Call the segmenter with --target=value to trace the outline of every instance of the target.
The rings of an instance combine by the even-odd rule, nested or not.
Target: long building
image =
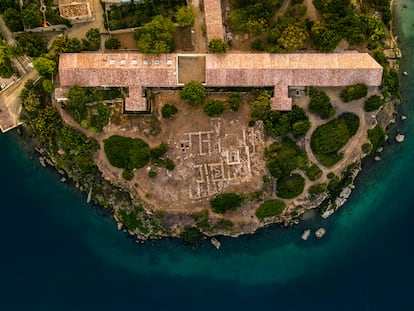
[[[163,87],[167,88],[181,86],[180,73],[188,75],[189,68],[181,68],[180,63],[180,58],[191,59],[197,59],[197,66],[205,66],[202,71],[202,77],[197,76],[197,80],[210,87],[259,87],[270,86],[275,88],[272,108],[278,110],[290,110],[292,104],[288,94],[288,87],[321,86],[345,86],[357,83],[364,83],[370,86],[381,86],[383,68],[367,53],[349,52],[345,53],[325,53],[269,54],[235,53],[194,55],[166,54],[157,56],[138,53],[88,53],[64,54],[60,55],[59,70],[60,85],[65,88],[74,85],[95,87],[100,86],[106,86],[110,87],[121,86],[129,87],[129,96],[125,102],[125,111],[136,112],[147,110],[146,100],[143,96],[143,87]],[[200,58],[205,60],[200,64]]]

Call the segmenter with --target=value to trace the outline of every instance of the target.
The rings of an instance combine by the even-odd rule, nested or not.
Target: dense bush
[[[358,84],[347,86],[340,94],[341,99],[345,102],[348,102],[362,98],[366,96],[367,96],[368,89],[367,85],[362,83],[358,83]]]
[[[277,182],[277,195],[281,198],[290,199],[296,197],[302,193],[304,188],[305,182],[304,178],[301,175],[297,174],[292,174],[289,176],[283,177],[278,179]]]
[[[316,164],[312,164],[306,171],[306,173],[308,177],[311,181],[314,181],[322,177],[322,171]]]
[[[43,54],[47,52],[46,46],[40,38],[34,34],[29,33],[25,33],[16,37],[16,42],[17,46],[16,49],[17,54],[21,55],[25,54],[32,57],[38,57]]]
[[[210,99],[206,101],[204,105],[203,110],[207,115],[211,117],[214,116],[219,115],[224,112],[225,108],[225,103],[221,100]]]
[[[385,134],[386,136],[384,129],[378,124],[372,129],[368,130],[368,136],[372,145],[372,147],[371,151],[374,152],[377,150],[384,144],[385,140]]]
[[[278,178],[290,175],[291,172],[296,169],[306,169],[308,161],[307,155],[305,151],[303,150],[292,141],[288,138],[284,138],[281,142],[275,142],[270,145],[265,151],[266,162],[266,166],[269,171],[273,177]]]
[[[174,16],[176,21],[180,27],[185,27],[194,25],[196,15],[192,7],[188,6],[181,6],[177,11]]]
[[[134,177],[134,173],[131,171],[127,169],[124,169],[122,173],[123,180],[124,179],[128,181],[132,180]]]
[[[227,104],[232,111],[238,111],[239,108],[242,101],[242,96],[238,93],[231,93],[226,101]]]
[[[383,93],[388,93],[388,91],[391,95],[399,97],[400,95],[399,90],[400,84],[398,70],[397,72],[395,69],[385,70],[384,69],[382,80],[382,85]]]
[[[119,49],[121,45],[119,39],[112,37],[105,41],[105,48],[108,49]]]
[[[268,217],[278,216],[284,209],[285,208],[285,204],[283,201],[279,200],[270,200],[261,204],[257,210],[256,210],[255,214],[257,218],[262,219]]]
[[[223,39],[213,39],[209,42],[208,47],[209,52],[214,53],[225,53],[228,47],[227,43],[222,40]]]
[[[373,111],[378,109],[384,104],[384,100],[379,96],[377,95],[373,95],[366,100],[364,104],[364,110],[367,112]]]
[[[214,212],[218,213],[223,214],[228,210],[234,210],[241,205],[242,201],[242,199],[240,195],[233,193],[228,193],[224,194],[221,194],[217,196],[213,199],[211,201],[211,206]]]
[[[149,148],[148,144],[142,140],[138,138],[132,138],[114,135],[104,140],[104,150],[109,162],[115,167],[128,169],[130,170],[143,167],[148,163],[150,157]]]
[[[165,103],[161,109],[161,113],[163,118],[167,118],[168,119],[172,117],[172,116],[178,112],[178,110],[175,105],[167,103],[166,105]]]
[[[357,131],[359,127],[359,118],[355,114],[349,113],[344,113],[337,118],[316,128],[316,129],[311,138],[311,148],[315,155],[322,164],[327,167],[330,167],[339,161],[343,157],[337,153]]]
[[[326,119],[336,114],[334,113],[336,112],[331,103],[329,96],[324,92],[311,87],[309,90],[310,99],[309,106],[309,110],[313,113],[314,113],[318,114],[321,118]]]
[[[317,195],[323,193],[326,189],[327,185],[324,183],[319,184],[313,185],[309,187],[309,193],[312,195]]]
[[[194,81],[190,81],[192,82],[187,83],[180,92],[180,99],[184,100],[188,104],[193,106],[201,104],[206,96],[205,88],[200,82]]]
[[[20,13],[17,8],[7,8],[4,12],[3,14],[3,18],[5,23],[9,29],[10,31],[14,32],[23,31],[23,25],[21,19]]]
[[[250,103],[251,107],[251,117],[253,120],[262,120],[264,125],[265,132],[269,135],[276,136],[284,135],[290,132],[294,132],[295,138],[305,134],[310,127],[310,124],[307,116],[303,109],[295,105],[293,106],[291,111],[285,112],[273,110],[271,108],[270,96],[265,93],[261,93],[254,101]]]
[[[196,243],[204,239],[205,237],[198,228],[189,226],[187,226],[183,229],[185,230],[180,234],[180,238],[189,243],[192,244]]]

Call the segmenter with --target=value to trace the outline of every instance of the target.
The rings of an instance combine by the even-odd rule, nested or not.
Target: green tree
[[[372,152],[374,152],[378,150],[384,143],[386,134],[383,128],[378,124],[372,129],[368,130],[368,136],[372,145]]]
[[[87,111],[86,104],[89,100],[84,89],[84,88],[81,87],[76,85],[71,87],[70,87],[68,91],[68,105],[73,117],[79,124],[84,120],[87,118]]]
[[[16,37],[16,41],[17,45],[16,50],[17,54],[22,55],[26,54],[27,55],[33,57],[37,57],[41,55],[42,54],[47,52],[46,45],[35,34],[28,33],[24,33]]]
[[[92,43],[95,47],[99,48],[101,40],[101,37],[100,32],[98,28],[90,28],[86,33],[86,37],[88,41]]]
[[[167,103],[168,104],[163,105],[162,109],[161,110],[162,117],[165,118],[169,119],[170,118],[175,114],[179,111],[178,110],[175,105]]]
[[[238,93],[234,92],[230,94],[228,100],[227,98],[226,102],[231,110],[234,111],[238,111],[239,108],[242,101],[242,96]]]
[[[168,18],[159,15],[154,17],[152,21],[146,24],[140,29],[137,30],[134,34],[134,38],[137,42],[138,50],[143,53],[151,53],[156,54],[169,53],[173,51],[175,47],[174,44],[173,35],[175,30],[172,21]]]
[[[117,38],[111,37],[105,41],[105,48],[108,49],[119,49],[121,45],[119,40]]]
[[[332,51],[336,48],[339,43],[341,39],[341,35],[335,30],[330,28],[325,22],[321,21],[316,21],[312,27],[311,32],[311,36],[314,44],[317,49],[324,52],[328,52]]]
[[[47,55],[40,57],[34,59],[33,64],[34,68],[38,71],[39,74],[43,76],[48,77],[52,76],[57,70],[57,65],[55,60],[51,59],[51,57]]]
[[[33,28],[42,26],[42,19],[43,21],[42,15],[40,11],[35,9],[23,9],[22,12],[22,16],[25,26],[26,29],[31,29]]]
[[[364,110],[367,112],[373,111],[378,109],[384,104],[384,100],[379,96],[377,95],[373,95],[366,100],[364,104]]]
[[[241,205],[242,201],[242,200],[241,196],[235,193],[227,193],[225,194],[221,194],[217,196],[212,200],[211,201],[211,206],[214,212],[222,214],[229,210],[235,210]]]
[[[292,51],[300,49],[306,47],[309,39],[309,34],[306,28],[297,22],[296,24],[292,24],[287,27],[282,33],[278,41],[279,45],[281,45],[284,49],[288,51]]]
[[[264,218],[277,216],[281,214],[285,207],[285,203],[283,201],[279,200],[270,200],[261,204],[255,213],[256,217],[260,219],[264,219]]]
[[[221,39],[213,39],[209,42],[208,47],[209,51],[213,53],[225,53],[228,47],[227,43],[225,42]]]
[[[44,90],[48,93],[52,93],[54,89],[53,82],[49,79],[45,79],[44,81],[43,79],[42,85]]]
[[[67,43],[67,52],[72,53],[77,53],[81,51],[81,41],[77,38],[68,38]]]
[[[12,65],[11,60],[10,50],[5,41],[5,40],[0,39],[0,77],[7,78],[11,77],[13,73],[13,69]]]
[[[225,108],[225,106],[224,102],[220,100],[210,99],[208,100],[207,100],[203,108],[203,110],[207,115],[211,117],[214,116],[219,115],[224,112]]]
[[[342,91],[340,95],[341,99],[345,102],[348,102],[362,98],[366,96],[367,96],[368,89],[367,85],[362,83],[352,85],[348,86]]]
[[[310,99],[309,106],[309,110],[313,113],[315,113],[319,115],[322,119],[326,119],[334,115],[335,115],[336,112],[331,103],[329,96],[324,92],[311,87],[309,90]]]
[[[302,193],[304,189],[305,181],[303,177],[301,175],[297,174],[291,174],[291,175],[284,177],[281,178],[277,180],[277,194],[280,198],[291,199],[296,197]]]
[[[180,98],[190,105],[193,106],[201,104],[206,96],[205,88],[200,82],[194,81],[190,81],[192,82],[187,83],[180,92]]]
[[[181,28],[182,27],[190,26],[194,25],[195,19],[195,14],[194,10],[191,7],[185,6],[181,7],[180,7],[175,14],[175,19]]]
[[[14,0],[2,0],[0,3],[0,14],[4,12],[6,10],[10,8],[16,9],[17,10],[19,8],[16,1]]]
[[[3,16],[5,23],[10,30],[10,31],[15,32],[22,31],[23,29],[23,25],[21,20],[20,13],[17,9],[18,8],[9,8],[4,11]]]

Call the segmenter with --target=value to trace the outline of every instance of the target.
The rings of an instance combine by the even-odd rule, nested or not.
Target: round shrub
[[[234,210],[241,205],[242,199],[238,194],[234,193],[228,193],[226,194],[221,194],[217,196],[212,200],[211,201],[211,206],[214,212],[218,213],[223,214],[228,210]]]
[[[242,101],[242,96],[238,93],[231,93],[229,96],[228,100],[227,98],[227,103],[229,107],[232,111],[238,111],[239,108]]]
[[[224,112],[225,108],[224,102],[220,100],[209,99],[211,100],[207,100],[205,104],[203,109],[206,114],[211,117],[214,116],[219,115]]]
[[[315,164],[314,164],[308,168],[306,172],[306,173],[308,177],[311,181],[314,181],[318,179],[322,176],[322,170]]]
[[[104,141],[104,150],[109,162],[115,167],[124,168],[130,170],[137,168],[142,168],[148,163],[150,155],[150,149],[147,143],[142,140],[138,138],[133,138],[125,137],[117,135],[113,135]]]
[[[184,86],[180,93],[180,99],[184,100],[187,103],[192,106],[195,106],[201,104],[206,96],[205,87],[199,82],[195,81],[191,81]]]
[[[257,218],[262,219],[267,217],[271,217],[279,215],[284,209],[285,208],[285,204],[283,201],[279,200],[270,200],[261,204],[255,213]]]
[[[178,110],[175,105],[166,103],[168,104],[163,105],[163,106],[161,110],[162,117],[165,118],[169,119],[170,118],[175,114],[179,111]]]
[[[345,102],[348,102],[362,98],[366,96],[367,96],[368,89],[367,85],[363,84],[364,83],[361,83],[357,84],[348,86],[342,91],[340,95],[341,99]]]
[[[301,175],[297,174],[292,174],[292,175],[285,177],[283,177],[277,180],[277,195],[281,198],[289,199],[294,198],[301,194],[302,193],[304,188],[305,182],[304,178]]]
[[[148,176],[151,178],[155,178],[157,176],[157,172],[151,170],[150,172],[149,170]]]
[[[335,115],[335,110],[332,105],[329,96],[324,92],[311,87],[309,90],[310,98],[309,106],[309,110],[313,113],[318,114],[322,119],[326,119],[334,115]]]
[[[134,176],[134,173],[132,171],[125,169],[124,171],[123,169],[122,176],[123,178],[128,181],[132,180]]]
[[[364,110],[367,112],[373,111],[378,109],[382,106],[384,102],[382,98],[381,97],[377,95],[373,95],[366,100],[364,106]]]

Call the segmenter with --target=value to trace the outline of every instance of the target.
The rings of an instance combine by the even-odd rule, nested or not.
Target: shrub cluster
[[[309,91],[310,99],[309,106],[309,110],[313,113],[315,113],[319,115],[322,119],[326,119],[330,117],[335,115],[336,111],[333,107],[329,97],[325,92],[318,90],[310,86]]]
[[[367,112],[373,111],[378,109],[384,104],[384,100],[379,96],[377,95],[373,95],[366,100],[364,104],[364,110]]]
[[[218,213],[223,214],[228,210],[234,210],[241,205],[242,201],[242,197],[239,195],[235,193],[228,193],[224,194],[221,194],[217,196],[212,200],[211,201],[211,206],[214,212]]]
[[[278,216],[283,211],[285,207],[285,203],[283,201],[279,200],[270,200],[261,204],[257,210],[256,210],[255,214],[257,218],[261,219],[269,217]]]
[[[301,175],[297,174],[291,174],[290,176],[286,176],[278,179],[277,182],[277,195],[281,198],[290,199],[296,197],[302,193],[304,188],[305,182],[304,178]]]
[[[340,95],[341,99],[345,102],[348,102],[362,98],[366,96],[367,96],[368,88],[366,84],[361,83],[357,84],[348,86],[342,91]]]

